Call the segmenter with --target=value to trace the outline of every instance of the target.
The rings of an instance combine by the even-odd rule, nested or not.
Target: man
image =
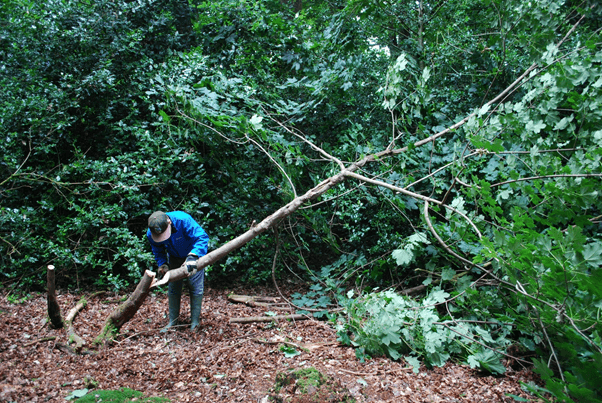
[[[167,271],[181,267],[184,263],[190,272],[196,268],[196,260],[207,253],[208,241],[208,235],[203,229],[189,214],[179,211],[168,212],[156,211],[148,219],[147,237],[159,268],[158,273],[161,278]],[[190,288],[191,330],[198,328],[204,290],[204,268],[188,278]],[[176,325],[179,316],[183,279],[168,283],[169,322],[166,329]]]

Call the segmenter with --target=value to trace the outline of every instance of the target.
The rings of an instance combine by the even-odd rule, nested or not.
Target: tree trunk
[[[95,340],[95,344],[100,345],[107,345],[111,343],[123,325],[129,321],[133,317],[145,300],[150,291],[151,285],[155,278],[155,273],[151,271],[147,270],[143,276],[137,287],[127,300],[113,311],[106,320],[102,330]]]
[[[50,321],[51,327],[58,329],[64,326],[59,305],[56,298],[55,279],[55,273],[53,265],[49,265],[47,273],[47,298],[48,314]]]

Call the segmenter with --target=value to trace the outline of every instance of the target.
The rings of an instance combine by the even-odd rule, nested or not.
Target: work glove
[[[189,273],[196,269],[196,261],[198,258],[199,257],[193,254],[191,254],[186,258],[185,265]]]
[[[158,275],[162,277],[163,276],[169,271],[169,265],[167,264],[162,264],[158,269]]]

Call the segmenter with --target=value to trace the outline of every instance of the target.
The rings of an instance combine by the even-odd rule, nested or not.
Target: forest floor
[[[509,394],[519,396],[530,402],[538,401],[521,389],[520,382],[539,382],[530,370],[507,368],[506,375],[497,377],[484,375],[465,365],[450,363],[440,368],[427,369],[422,367],[417,375],[403,360],[393,361],[384,357],[376,357],[362,363],[357,359],[353,348],[338,344],[335,332],[327,321],[309,320],[232,324],[229,319],[264,315],[267,309],[229,301],[228,294],[278,296],[273,288],[233,288],[228,290],[207,288],[205,292],[200,332],[192,332],[187,326],[161,333],[167,321],[167,295],[161,292],[151,293],[132,320],[125,324],[115,342],[107,347],[95,350],[93,343],[108,316],[126,295],[108,293],[90,298],[86,307],[77,314],[73,323],[75,332],[84,339],[89,350],[74,354],[64,347],[69,343],[66,329],[50,329],[46,323],[47,307],[46,294],[31,294],[31,298],[19,303],[10,303],[6,293],[0,293],[0,402],[63,402],[74,391],[85,389],[117,389],[125,387],[143,392],[147,396],[164,396],[175,402],[353,402],[515,402]],[[277,393],[274,389],[276,379],[293,379],[282,375],[310,366],[318,370],[329,379],[322,387],[308,387],[308,394],[299,394],[301,388],[293,381]],[[58,290],[58,300],[64,318],[82,296]],[[183,323],[189,323],[188,296],[183,294],[181,315]],[[282,290],[285,296],[294,290]]]

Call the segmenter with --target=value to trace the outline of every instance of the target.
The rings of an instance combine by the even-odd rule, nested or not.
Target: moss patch
[[[170,402],[170,399],[159,397],[144,397],[143,393],[127,388],[122,388],[118,390],[97,390],[91,391],[86,395],[76,400],[77,403],[95,403],[101,401],[104,403],[125,403],[129,402],[152,403]]]
[[[347,389],[343,386],[339,380],[325,376],[315,368],[311,367],[294,371],[282,372],[277,374],[275,384],[270,394],[270,401],[280,403],[310,403],[314,402],[341,403],[351,403],[355,401]]]

